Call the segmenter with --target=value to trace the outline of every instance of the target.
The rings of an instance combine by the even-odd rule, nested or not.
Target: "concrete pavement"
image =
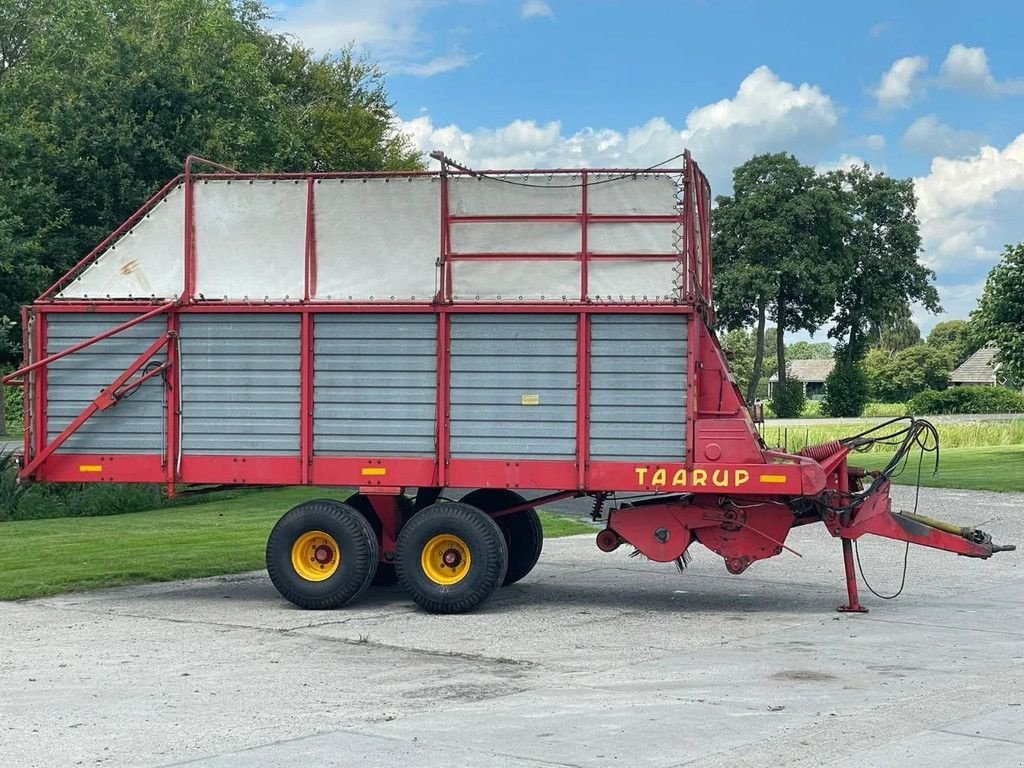
[[[730,577],[719,559],[700,547],[685,574],[619,552],[599,553],[588,536],[549,541],[537,570],[472,615],[441,617],[418,612],[396,589],[373,591],[349,609],[323,613],[301,612],[280,599],[262,573],[0,604],[0,765],[7,766],[385,766],[717,766],[1024,767],[1024,571],[1020,551],[978,561],[918,548],[911,549],[907,590],[899,600],[884,602],[865,593],[868,615],[839,615],[833,609],[844,597],[839,546],[817,525],[795,531],[788,541],[803,557],[786,554]],[[1024,543],[1024,496],[923,489],[921,511],[987,527],[1000,542]],[[873,539],[860,546],[865,572],[879,592],[898,586],[904,547]],[[910,490],[896,489],[897,504],[910,505]]]

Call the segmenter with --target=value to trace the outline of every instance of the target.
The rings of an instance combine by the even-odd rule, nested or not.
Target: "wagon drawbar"
[[[593,518],[606,521],[596,543],[607,552],[627,543],[653,561],[682,563],[695,541],[718,553],[732,574],[782,552],[790,529],[817,522],[842,543],[850,611],[860,611],[852,543],[867,533],[985,559],[1001,549],[986,533],[891,509],[889,482],[914,449],[938,449],[934,427],[920,419],[895,420],[871,431],[790,454],[767,447],[751,419],[714,333],[709,185],[689,152],[653,168],[474,171],[435,153],[439,172],[246,174],[191,156],[178,176],[23,312],[25,366],[4,380],[24,386],[26,424],[20,475],[25,482],[161,482],[173,494],[180,485],[309,485],[359,488],[345,501],[328,498],[303,504],[283,515],[267,541],[267,572],[282,595],[302,608],[335,608],[356,599],[371,583],[399,583],[421,608],[442,614],[469,611],[534,568],[544,544],[536,505],[581,495],[594,498]],[[880,473],[849,466],[850,453],[881,440],[898,444],[892,463]],[[451,487],[476,489],[454,502],[443,494]],[[528,502],[523,490],[548,492]]]

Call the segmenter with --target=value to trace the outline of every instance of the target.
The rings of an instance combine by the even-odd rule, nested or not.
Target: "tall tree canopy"
[[[806,330],[814,333],[833,312],[840,281],[848,271],[844,261],[843,238],[849,227],[839,196],[812,168],[801,164],[793,155],[782,153],[756,156],[734,170],[732,196],[718,196],[712,231],[715,239],[717,309],[720,321],[730,329],[755,323],[755,357],[747,397],[752,399],[762,372],[766,318],[774,320],[778,329],[776,349],[780,387],[785,387],[785,331]]]
[[[985,340],[977,340],[977,332],[970,321],[964,320],[952,320],[937,323],[926,338],[929,345],[947,352],[951,358],[954,368],[959,366],[981,347]]]
[[[1006,246],[1002,259],[989,273],[977,310],[971,315],[978,337],[995,343],[1000,349],[996,359],[1003,367],[1001,372],[1014,382],[1024,382],[1024,242]]]
[[[921,244],[916,208],[917,202],[912,179],[894,179],[882,173],[873,173],[867,164],[828,174],[828,181],[844,201],[844,208],[848,211],[850,226],[845,242],[848,270],[839,288],[833,328],[829,334],[839,342],[847,363],[855,362],[867,351],[871,328],[908,331],[909,303],[918,302],[931,311],[940,311],[938,295],[933,283],[935,274],[918,260]]]
[[[254,0],[0,0],[0,291],[0,317],[16,318],[18,305],[30,300],[132,213],[164,183],[178,173],[187,154],[197,154],[248,171],[309,170],[393,170],[421,168],[421,157],[398,132],[380,68],[347,48],[334,58],[319,57],[295,42],[267,31],[268,8]],[[19,336],[11,327],[0,345],[0,362],[10,361]]]

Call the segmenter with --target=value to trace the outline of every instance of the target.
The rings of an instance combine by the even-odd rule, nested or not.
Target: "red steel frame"
[[[440,204],[439,289],[429,305],[397,301],[317,301],[316,183],[323,178],[409,177],[439,174],[246,174],[191,156],[180,174],[23,312],[25,367],[4,381],[23,383],[26,423],[22,478],[44,481],[164,482],[173,494],[177,483],[281,485],[305,484],[356,486],[369,495],[383,522],[382,557],[392,559],[399,512],[387,497],[407,487],[494,487],[554,490],[552,498],[619,491],[674,494],[663,502],[613,510],[597,544],[611,550],[625,539],[653,560],[678,559],[695,539],[722,555],[730,572],[740,573],[753,561],[782,553],[789,528],[818,520],[799,517],[788,504],[792,498],[816,498],[827,488],[840,494],[850,492],[850,478],[863,476],[846,467],[847,448],[836,448],[816,459],[769,451],[763,446],[713,333],[710,186],[687,151],[682,169],[602,169],[604,174],[669,174],[681,178],[683,194],[677,215],[596,216],[587,209],[590,171],[565,169],[491,172],[509,174],[571,174],[581,179],[579,214],[486,216],[452,215],[448,207],[449,177],[476,173],[442,159]],[[453,459],[449,448],[451,317],[468,313],[566,313],[578,317],[576,454],[572,461]],[[437,315],[436,455],[431,458],[321,456],[314,453],[314,341],[317,314],[356,313],[428,313]],[[300,317],[300,447],[298,456],[189,456],[181,454],[180,317],[186,313],[297,313]],[[686,451],[677,462],[592,462],[589,457],[590,319],[600,313],[678,314],[688,318]],[[196,253],[194,183],[207,179],[305,179],[307,188],[303,299],[252,303],[199,300],[196,293],[200,255]],[[66,300],[58,292],[179,184],[184,184],[184,294],[175,302]],[[53,441],[47,441],[47,368],[50,363],[166,312],[166,331]],[[159,456],[63,454],[56,449],[96,411],[116,405],[119,393],[159,374],[164,376],[166,391],[165,451]],[[454,302],[452,295],[452,263],[473,259],[577,260],[581,268],[580,297],[561,302]],[[860,610],[850,542],[867,532],[983,558],[994,548],[895,516],[890,510],[887,484],[854,514],[821,516],[830,533],[843,541],[850,610]],[[451,228],[482,222],[575,222],[582,228],[579,253],[454,253]],[[588,294],[589,264],[598,259],[641,261],[671,259],[679,262],[679,295],[672,301],[613,304],[592,301]],[[589,252],[589,223],[671,222],[678,224],[679,253],[604,256]],[[136,317],[82,343],[48,356],[47,319],[52,313],[137,313]],[[135,379],[131,378],[164,346],[167,362]],[[216,174],[194,173],[196,163],[216,167]]]
[[[566,216],[535,215],[468,216],[449,213],[448,178],[476,174],[444,160],[440,174],[440,290],[431,305],[379,300],[374,302],[316,301],[317,249],[315,218],[315,185],[320,179],[426,176],[438,174],[381,173],[245,174],[200,158],[188,157],[183,171],[48,290],[25,314],[34,331],[34,346],[25,346],[28,366],[16,375],[32,374],[26,397],[32,402],[31,431],[36,440],[25,448],[25,478],[54,481],[94,480],[75,471],[76,464],[93,466],[104,457],[62,454],[47,449],[45,425],[46,366],[53,361],[166,311],[168,342],[166,445],[158,463],[151,456],[127,455],[104,458],[115,469],[103,478],[167,483],[173,494],[176,483],[354,484],[386,491],[402,486],[464,484],[483,486],[564,488],[610,490],[616,485],[634,486],[631,464],[589,463],[589,316],[594,313],[675,313],[689,315],[695,325],[711,306],[708,247],[697,243],[695,232],[707,233],[707,222],[697,225],[695,218],[707,215],[707,183],[687,152],[682,169],[601,169],[604,175],[662,174],[681,178],[684,196],[677,215],[598,216],[590,212],[587,197],[591,171],[566,169],[501,171],[495,173],[561,175],[580,179],[580,213]],[[451,317],[457,313],[569,313],[579,317],[577,446],[575,461],[482,461],[451,458],[449,427],[449,367]],[[379,459],[313,455],[313,341],[316,314],[336,312],[435,313],[438,321],[437,453],[434,459],[388,458],[388,481],[369,479],[360,472]],[[301,315],[300,451],[298,457],[204,457],[200,463],[180,453],[181,400],[177,334],[181,315],[196,312],[283,312]],[[197,275],[201,265],[195,242],[195,184],[206,179],[283,179],[306,180],[307,194],[304,295],[301,301],[251,303],[201,300],[197,295]],[[58,292],[180,184],[184,189],[184,293],[176,302],[158,304],[145,300],[83,301],[57,298]],[[452,263],[465,259],[522,259],[574,259],[581,263],[580,297],[563,303],[452,302]],[[672,259],[680,262],[680,296],[673,302],[625,304],[595,303],[588,300],[588,264],[595,259],[657,260]],[[575,222],[580,225],[581,237],[579,253],[453,253],[451,227],[493,222]],[[589,252],[588,223],[670,222],[679,224],[680,249],[677,253],[605,256]],[[51,313],[80,312],[141,313],[137,318],[50,357],[46,357],[46,319]],[[688,398],[694,411],[696,334],[691,331]],[[693,465],[693,419],[686,426],[690,447],[679,466]],[[198,163],[215,167],[216,173],[196,173]]]

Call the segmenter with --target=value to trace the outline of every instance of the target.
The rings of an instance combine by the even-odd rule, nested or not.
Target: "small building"
[[[816,359],[794,360],[787,363],[787,374],[790,379],[800,381],[803,385],[805,397],[809,399],[821,399],[824,395],[825,381],[834,368],[834,358]],[[771,375],[768,382],[769,398],[773,398],[775,388],[778,382],[778,373]]]
[[[998,352],[998,348],[994,343],[990,342],[977,351],[949,375],[950,386],[1015,386],[1006,377],[1000,374],[1000,365],[994,359]]]

